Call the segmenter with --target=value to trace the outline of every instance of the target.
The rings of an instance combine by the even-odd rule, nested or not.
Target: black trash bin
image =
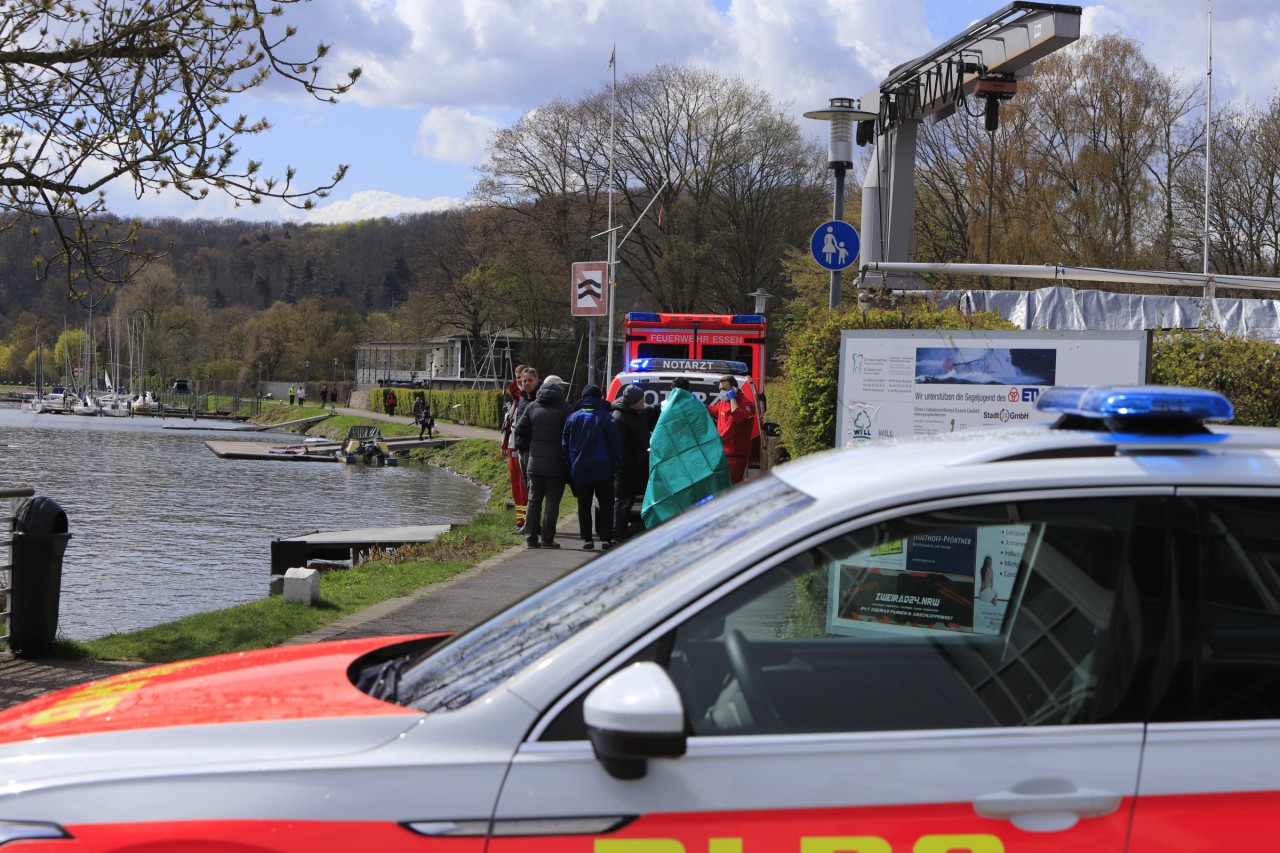
[[[50,498],[39,496],[25,501],[18,512],[12,542],[12,556],[9,643],[12,650],[25,656],[38,656],[50,650],[56,636],[59,608],[63,558],[70,538],[66,513],[58,503]]]

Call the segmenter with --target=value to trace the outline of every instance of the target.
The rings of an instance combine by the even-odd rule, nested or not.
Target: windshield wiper
[[[399,704],[398,694],[401,671],[408,662],[418,655],[412,654],[406,654],[363,668],[355,683],[356,688],[374,698]]]

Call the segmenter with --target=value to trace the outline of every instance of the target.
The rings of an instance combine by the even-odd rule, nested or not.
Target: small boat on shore
[[[377,426],[371,425],[350,426],[340,448],[335,454],[339,460],[347,464],[363,464],[373,466],[397,466],[397,460]]]

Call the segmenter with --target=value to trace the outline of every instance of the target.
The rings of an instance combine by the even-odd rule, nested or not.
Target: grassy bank
[[[333,415],[300,431],[310,436],[339,440],[344,438],[350,426],[370,424],[377,425],[384,436],[393,437],[418,434],[419,428],[406,417],[392,421],[349,415]],[[259,412],[252,412],[254,424],[276,425],[326,414],[329,410],[318,405],[297,406],[279,405],[264,405]]]
[[[201,656],[270,647],[289,638],[312,631],[353,612],[449,578],[519,542],[509,534],[515,518],[505,504],[509,493],[505,463],[492,440],[467,439],[446,447],[414,452],[414,460],[439,465],[490,488],[488,506],[474,520],[427,544],[402,548],[351,568],[322,573],[319,602],[311,607],[285,603],[281,597],[275,596],[137,631],[81,643],[60,642],[59,653],[96,659],[166,662]],[[321,425],[337,427],[336,421],[362,422],[358,419],[338,417]],[[293,418],[305,417],[309,407],[292,407]],[[387,434],[400,425],[379,423]],[[321,434],[314,427],[309,434]]]

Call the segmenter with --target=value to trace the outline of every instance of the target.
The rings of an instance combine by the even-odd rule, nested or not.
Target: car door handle
[[[1068,780],[1059,778],[1043,778],[1022,781],[1013,786],[1010,790],[983,795],[974,800],[974,809],[978,814],[988,818],[1009,820],[1021,830],[1037,832],[1061,831],[1073,827],[1081,818],[1104,816],[1118,809],[1123,798],[1121,794],[1112,791],[1078,787]]]

